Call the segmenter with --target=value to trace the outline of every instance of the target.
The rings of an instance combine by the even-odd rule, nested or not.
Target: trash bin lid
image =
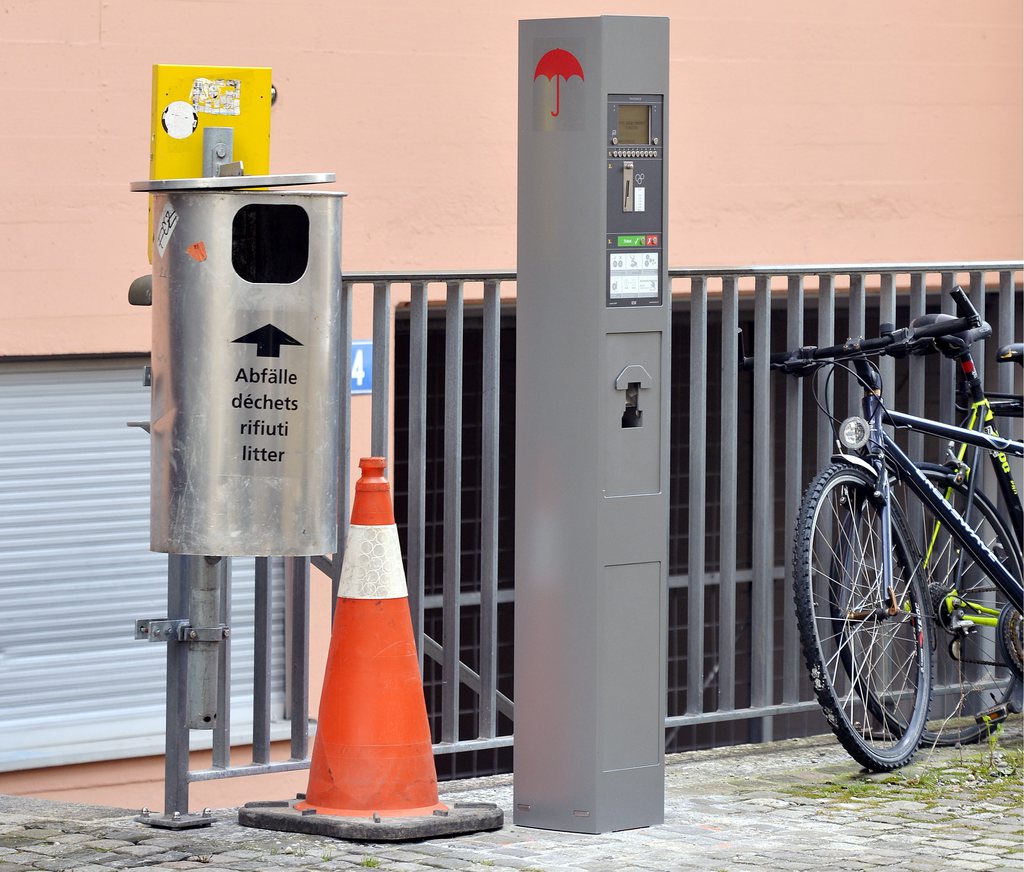
[[[321,173],[279,174],[275,175],[249,176],[205,177],[186,179],[143,180],[130,183],[130,190],[134,192],[151,192],[259,188],[281,186],[333,183],[336,179],[335,172]]]

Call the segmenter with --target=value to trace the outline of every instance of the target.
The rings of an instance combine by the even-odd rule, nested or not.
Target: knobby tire
[[[833,732],[850,755],[870,771],[889,771],[909,763],[919,746],[926,723],[932,688],[932,628],[928,616],[928,602],[912,543],[897,504],[892,503],[892,588],[882,578],[881,518],[873,475],[853,465],[836,463],[819,472],[808,487],[800,507],[794,549],[793,588],[803,652],[817,699]]]

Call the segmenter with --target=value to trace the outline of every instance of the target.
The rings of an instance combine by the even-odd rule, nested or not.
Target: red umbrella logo
[[[549,114],[553,117],[557,117],[560,112],[560,80],[578,76],[581,80],[585,80],[582,67],[578,59],[571,52],[557,47],[543,55],[539,61],[535,70],[534,80],[542,76],[555,81],[556,85],[556,109]]]

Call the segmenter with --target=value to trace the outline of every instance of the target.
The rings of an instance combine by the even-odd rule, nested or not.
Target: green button
[[[644,235],[621,235],[617,237],[617,246],[621,248],[624,247],[644,247],[645,245],[646,239]]]

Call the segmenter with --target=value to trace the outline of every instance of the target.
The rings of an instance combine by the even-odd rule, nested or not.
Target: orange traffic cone
[[[317,813],[348,816],[394,816],[427,815],[447,807],[438,802],[437,780],[397,528],[395,524],[383,457],[360,460],[361,477],[356,485],[348,540],[340,582],[306,799],[297,809],[317,808]]]
[[[432,746],[408,602],[408,593],[383,457],[360,460],[361,477],[356,484],[349,534],[343,563],[307,791],[295,801],[247,803],[238,813],[241,825],[353,839],[384,841],[419,839],[502,827],[503,811],[492,803],[457,803],[450,809],[439,801]]]

